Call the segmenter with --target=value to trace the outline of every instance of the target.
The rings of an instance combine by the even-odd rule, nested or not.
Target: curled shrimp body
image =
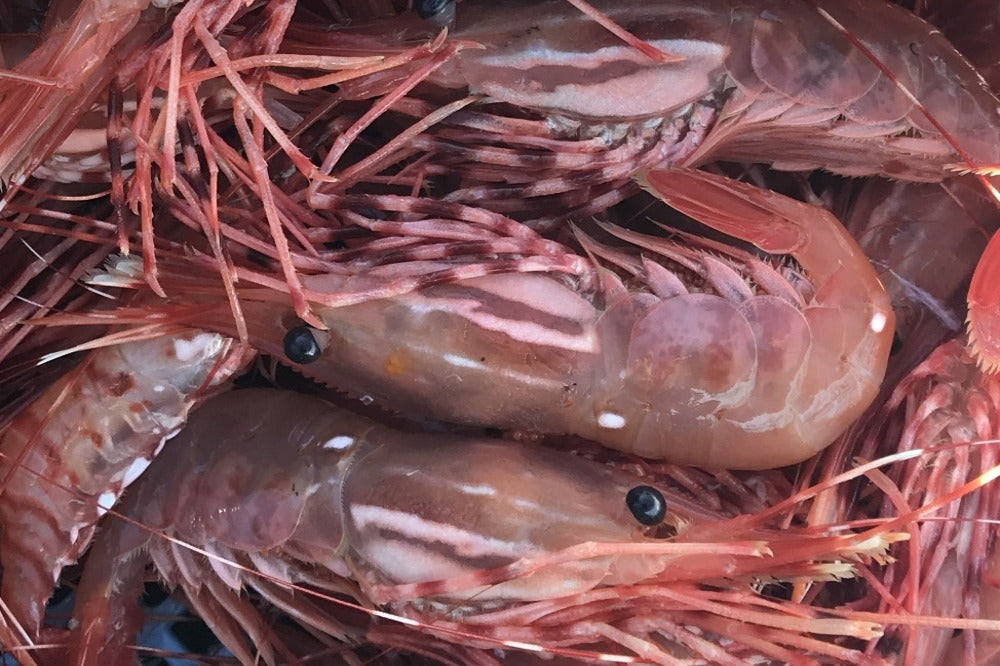
[[[161,576],[179,586],[243,664],[292,660],[296,657],[240,591],[244,584],[315,631],[357,643],[364,630],[340,621],[328,602],[285,585],[302,582],[318,593],[351,595],[417,618],[438,616],[429,630],[463,626],[487,636],[532,637],[570,645],[617,640],[610,626],[631,615],[643,618],[656,610],[657,586],[717,580],[720,563],[728,566],[725,576],[747,581],[788,564],[790,552],[771,560],[755,521],[727,520],[672,491],[655,489],[647,479],[586,459],[537,446],[435,433],[401,432],[337,408],[319,398],[270,389],[234,391],[208,401],[130,493],[122,509],[129,521],[113,521],[94,544],[78,594],[76,646],[79,663],[123,663],[129,659],[129,598],[144,573],[147,552]],[[794,555],[834,561],[860,545],[848,538],[820,537],[810,543],[799,535]],[[670,640],[650,643],[642,656],[658,663],[672,663]],[[609,601],[636,609],[579,625],[577,617],[601,617]],[[677,534],[670,539],[646,537],[648,527],[662,524]],[[530,617],[550,615],[545,628],[532,635]],[[780,552],[782,533],[766,532]],[[636,491],[649,500],[635,505]],[[625,641],[630,650],[646,643]]]
[[[0,495],[0,522],[4,527],[0,544],[0,563],[3,567],[0,595],[31,637],[37,635],[45,605],[64,565],[74,563],[88,545],[98,518],[113,504],[126,487],[140,475],[165,442],[184,424],[188,411],[204,389],[229,377],[241,364],[230,339],[214,333],[191,331],[99,349],[91,354],[79,368],[51,386],[21,412],[0,432],[0,469],[4,479]]]
[[[817,208],[702,172],[672,171],[647,174],[648,189],[703,222],[771,253],[791,255],[803,268],[804,284],[750,255],[719,244],[695,249],[610,227],[609,232],[642,249],[642,256],[581,237],[584,248],[642,284],[630,288],[609,272],[590,277],[604,287],[593,294],[552,276],[508,272],[432,286],[402,295],[341,307],[314,306],[327,330],[312,332],[321,352],[307,360],[291,357],[304,372],[335,388],[376,398],[389,408],[426,414],[447,421],[545,433],[580,435],[619,450],[674,462],[721,468],[761,469],[802,461],[831,442],[871,401],[882,378],[892,337],[893,315],[885,293],[866,259],[836,219]],[[284,336],[297,325],[293,310],[274,302],[254,302],[245,301],[251,343],[259,349],[289,358]],[[316,300],[352,291],[356,278],[328,275],[303,277],[303,283]],[[222,311],[199,320],[203,326],[233,332]],[[435,263],[429,270],[446,270],[449,264]],[[379,280],[377,270],[365,278]]]

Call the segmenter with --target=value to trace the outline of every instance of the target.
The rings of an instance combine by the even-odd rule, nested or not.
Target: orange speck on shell
[[[384,370],[389,376],[396,377],[400,376],[412,367],[412,358],[405,351],[397,349],[392,352],[387,358],[384,364]]]
[[[121,397],[128,391],[134,388],[135,382],[133,378],[130,374],[123,372],[117,374],[114,380],[108,386],[107,390],[109,394],[115,397]]]

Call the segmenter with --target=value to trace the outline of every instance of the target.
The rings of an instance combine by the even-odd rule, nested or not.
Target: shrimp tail
[[[638,180],[647,191],[670,204],[674,208],[720,231],[745,240],[771,254],[790,254],[804,247],[807,242],[807,235],[795,216],[801,209],[801,203],[740,182],[698,171],[679,169],[649,171]]]
[[[968,306],[967,327],[970,346],[970,350],[984,372],[993,373],[1000,371],[1000,234],[995,234],[989,242],[974,272],[968,295]]]
[[[811,340],[804,362],[796,361],[794,371],[796,386],[791,395],[796,413],[809,415],[804,421],[817,430],[817,441],[828,443],[841,432],[844,423],[854,419],[875,399],[887,365],[895,318],[890,299],[865,255],[836,218],[823,209],[704,172],[674,169],[650,171],[640,177],[640,184],[678,210],[715,229],[751,243],[770,254],[788,254],[798,262],[815,288],[805,315]],[[784,320],[772,315],[767,321],[774,326],[785,326]],[[835,421],[828,417],[835,411],[845,418]]]
[[[860,302],[873,318],[864,325],[880,329],[875,333],[892,333],[893,315],[886,293],[864,254],[838,220],[824,210],[750,185],[700,171],[672,169],[649,171],[638,179],[643,187],[675,208],[714,229],[746,241],[771,254],[789,254],[799,262],[817,286],[817,300],[844,305]]]

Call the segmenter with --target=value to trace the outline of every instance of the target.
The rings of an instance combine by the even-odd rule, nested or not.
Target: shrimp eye
[[[447,6],[453,2],[453,0],[414,0],[414,8],[420,18],[425,19],[431,19],[445,10]]]
[[[650,486],[640,485],[629,490],[626,496],[626,506],[639,523],[649,526],[660,524],[664,520],[666,513],[666,500],[658,490]]]
[[[322,351],[313,334],[308,326],[302,325],[289,330],[285,335],[283,341],[284,353],[289,360],[298,364],[308,364],[318,359]]]

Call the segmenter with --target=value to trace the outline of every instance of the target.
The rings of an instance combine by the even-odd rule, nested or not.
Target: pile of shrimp
[[[0,646],[23,664],[133,662],[142,615],[133,602],[144,580],[165,581],[241,663],[364,662],[400,652],[456,665],[549,657],[608,663],[995,663],[1000,657],[1000,551],[996,547],[1000,340],[991,238],[1000,221],[993,176],[1000,161],[995,7],[925,3],[909,9],[940,26],[967,60],[908,12],[876,2],[729,3],[515,3],[268,0],[58,1],[0,11],[0,254],[8,267],[0,293]],[[401,551],[420,561],[459,532],[483,549],[504,541],[502,520],[452,525],[461,508],[519,516],[511,507],[541,506],[573,528],[517,523],[536,545],[499,560],[481,553],[410,575],[397,572]],[[405,551],[369,525],[414,514],[383,488],[421,475],[452,479],[465,496],[405,486],[422,517],[391,527],[415,542]],[[674,321],[711,331],[712,364],[660,368],[654,337],[674,330],[693,357],[699,340]],[[822,40],[848,44],[829,90],[792,75]],[[46,612],[46,600],[60,583],[76,590],[69,624]],[[508,454],[538,477],[529,488],[499,461]],[[659,67],[673,67],[670,108],[656,92]],[[667,506],[648,522],[625,494]],[[533,38],[570,61],[534,62]],[[783,38],[765,18],[770,11],[799,31]],[[836,392],[843,406],[827,410],[823,391]],[[324,485],[346,489],[324,504]]]

